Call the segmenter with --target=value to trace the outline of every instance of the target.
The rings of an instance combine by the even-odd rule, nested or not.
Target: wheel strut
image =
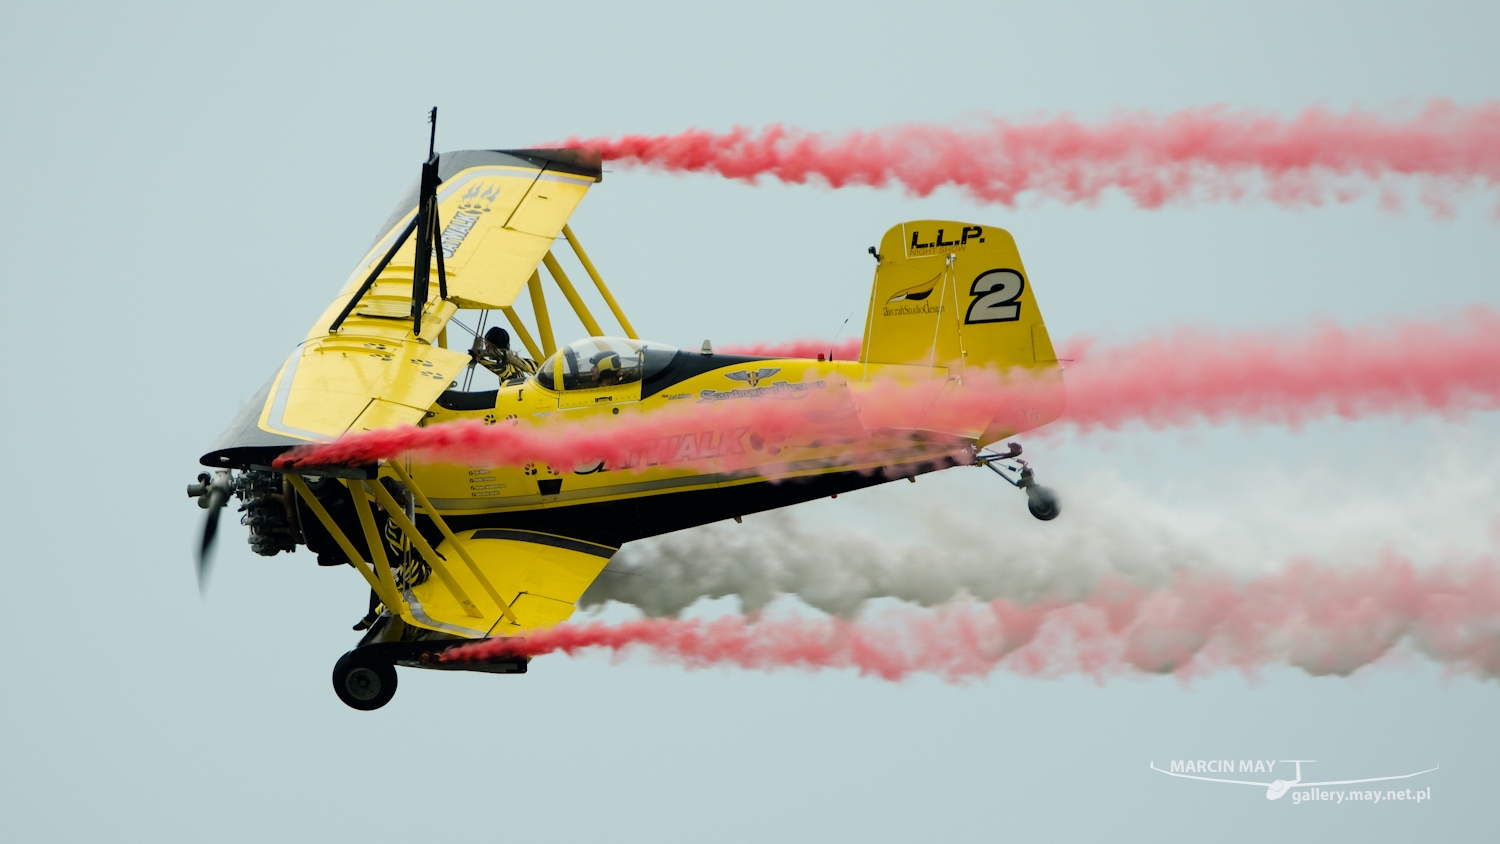
[[[1033,470],[1026,461],[1019,458],[1023,448],[1016,442],[1007,443],[1007,452],[1003,454],[988,450],[975,452],[974,463],[989,469],[1007,482],[1023,491],[1027,497],[1028,510],[1037,519],[1047,521],[1057,518],[1061,511],[1059,498],[1053,489],[1036,484]]]

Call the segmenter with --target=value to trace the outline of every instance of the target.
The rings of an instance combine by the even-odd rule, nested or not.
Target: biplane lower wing
[[[446,539],[435,550],[448,577],[435,571],[426,581],[404,592],[408,607],[402,614],[408,624],[468,638],[518,635],[534,629],[550,627],[569,619],[582,595],[613,556],[618,548],[552,534],[512,529],[478,529],[454,534],[466,555]],[[477,615],[463,603],[465,598],[479,611]],[[492,590],[505,603],[504,607],[491,597]],[[450,577],[457,590],[447,584]]]

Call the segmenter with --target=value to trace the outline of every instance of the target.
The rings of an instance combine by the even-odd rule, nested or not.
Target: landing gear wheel
[[[1047,521],[1057,518],[1061,512],[1059,500],[1055,492],[1047,487],[1033,485],[1026,487],[1029,511],[1037,519]]]
[[[357,710],[368,711],[380,708],[391,700],[397,690],[397,674],[394,665],[367,656],[356,651],[349,651],[339,658],[333,669],[332,680],[335,692],[345,704]]]

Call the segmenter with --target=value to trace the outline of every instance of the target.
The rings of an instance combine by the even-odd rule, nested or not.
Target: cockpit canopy
[[[574,390],[609,387],[640,381],[662,371],[672,360],[679,350],[663,343],[614,337],[588,337],[574,342],[562,348],[539,366],[535,377],[541,387],[556,390],[555,382],[560,358],[563,390]]]

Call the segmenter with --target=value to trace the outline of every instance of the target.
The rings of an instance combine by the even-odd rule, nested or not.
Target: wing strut
[[[593,281],[627,336],[631,339],[639,339],[634,329],[600,275],[569,226],[565,223],[562,232],[588,274]]]
[[[437,156],[433,155],[422,167],[418,211],[416,219],[417,237],[412,285],[412,307],[413,337],[419,337],[421,332],[421,317],[428,300],[433,241],[437,235],[436,218],[436,191],[439,181]]]
[[[403,230],[385,255],[375,267],[338,316],[329,327],[329,334],[337,332],[341,325],[351,314],[362,298],[371,288],[379,276],[417,227],[417,219],[413,219]]]
[[[400,596],[385,550],[382,538],[379,534],[369,506],[368,495],[363,482],[346,481],[354,505],[378,579],[388,594]],[[387,608],[396,613],[410,610],[404,599],[394,606],[387,604]]]
[[[415,232],[418,244],[414,250],[414,268],[412,280],[412,304],[413,338],[420,338],[422,313],[428,302],[433,255],[436,255],[440,299],[448,299],[446,270],[441,242],[441,230],[436,192],[441,180],[439,176],[439,157],[435,152],[435,139],[437,110],[435,106],[428,117],[432,127],[429,142],[429,156],[422,166],[416,215],[328,329],[330,334],[338,330],[408,238]]]
[[[391,459],[386,465],[391,468],[443,535],[453,546],[472,574],[500,609],[504,617],[514,624],[520,625],[508,603],[502,597],[478,566],[468,551],[447,525],[431,502],[397,461]]]
[[[433,198],[432,216],[434,223],[432,227],[432,246],[436,259],[438,274],[440,299],[447,300],[448,296],[447,281],[441,237],[442,228],[438,214],[436,197]]]
[[[419,339],[421,332],[421,315],[427,304],[432,255],[436,254],[440,299],[448,299],[446,274],[441,240],[441,231],[436,190],[441,181],[438,174],[439,157],[435,152],[437,106],[430,110],[429,121],[431,125],[428,161],[423,165],[419,193],[419,206],[417,219],[418,243],[423,245],[416,250],[412,290],[413,301],[412,305],[413,337]]]
[[[511,307],[501,308],[535,360],[539,360],[556,352],[550,319],[541,286],[538,266],[528,283],[540,339],[540,350]],[[543,256],[542,263],[590,335],[595,337],[604,336],[604,332],[551,250]],[[632,339],[639,339],[635,330],[569,226],[564,224],[562,233],[622,328],[626,336]]]
[[[534,360],[540,362],[544,356],[519,316],[512,307],[506,306],[501,309],[507,319]]]
[[[371,588],[386,606],[394,612],[398,612],[402,604],[400,597],[393,592],[388,592],[385,586],[364,560],[348,537],[336,523],[300,475],[288,472],[285,476],[290,484],[303,499],[328,531],[353,565],[367,581]]]
[[[459,603],[470,617],[483,618],[484,614],[474,604],[461,587],[452,577],[444,562],[406,516],[402,509],[379,481],[361,481],[365,488],[373,493],[386,511],[388,517],[400,528],[437,575],[447,590]]]
[[[534,315],[538,325],[543,356],[553,356],[556,351],[555,341],[542,287],[538,271],[534,270],[528,284]]]
[[[603,331],[581,298],[550,250],[544,255],[543,262],[553,279],[568,301],[590,335],[596,337],[603,336]]]

